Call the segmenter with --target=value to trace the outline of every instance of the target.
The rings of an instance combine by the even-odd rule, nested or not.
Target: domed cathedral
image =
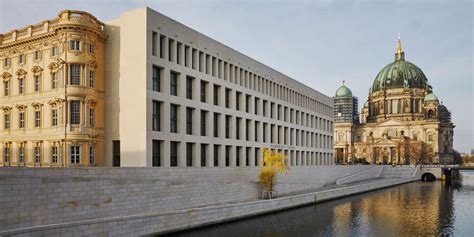
[[[357,97],[352,96],[350,89],[343,84],[336,92],[334,99],[335,133],[335,162],[339,164],[369,163],[374,164],[442,164],[453,163],[453,128],[455,127],[451,121],[451,115],[447,108],[439,101],[422,70],[414,64],[405,60],[405,54],[399,37],[394,62],[387,65],[378,73],[369,92],[369,96],[362,109],[359,117],[357,103]]]

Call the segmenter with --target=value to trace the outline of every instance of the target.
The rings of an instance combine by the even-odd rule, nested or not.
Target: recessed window
[[[178,142],[172,142],[174,141],[170,142],[170,165],[171,167],[175,167],[178,166]]]
[[[6,114],[4,114],[4,129],[10,129],[10,125],[11,123],[10,118],[10,114],[8,113]]]
[[[25,61],[25,56],[26,55],[22,54],[20,55],[19,56],[19,64],[21,64],[25,63],[26,59]]]
[[[41,146],[42,145],[38,144],[34,147],[35,159],[35,163],[40,163],[41,161]]]
[[[154,66],[152,70],[152,85],[153,91],[161,92],[161,69],[157,67]]]
[[[170,107],[170,132],[173,133],[177,133],[178,131],[177,127],[178,119],[178,106],[174,104],[171,104]]]
[[[152,130],[155,131],[161,131],[161,103],[157,101],[153,101],[152,104]]]
[[[193,95],[193,86],[194,78],[189,76],[187,76],[186,81],[186,98],[188,99],[192,99]]]
[[[58,86],[58,81],[57,74],[58,73],[54,72],[52,73],[51,74],[51,87],[52,89],[56,89]]]
[[[70,122],[72,125],[76,125],[80,124],[80,101],[74,100],[72,101],[70,101]]]
[[[161,166],[161,141],[159,140],[152,140],[152,165],[153,167],[157,167]]]
[[[95,147],[94,146],[90,146],[89,149],[89,164],[92,166],[94,166],[96,162],[96,156]]]
[[[70,43],[70,50],[80,51],[80,41],[78,40],[71,40]]]
[[[57,126],[58,124],[58,109],[54,108],[56,109],[52,109],[51,112],[51,125],[53,126]]]
[[[40,79],[38,75],[35,75],[34,78],[34,90],[35,92],[39,92],[40,90],[40,85],[41,87],[40,83]]]
[[[73,164],[79,164],[80,162],[80,146],[79,146],[73,145],[75,146],[70,146],[70,163]]]
[[[93,70],[89,70],[89,87],[95,87],[95,71]]]
[[[91,108],[90,110],[89,108],[89,126],[93,128],[94,126],[95,128],[95,109]]]
[[[174,72],[171,72],[170,75],[170,94],[173,95],[177,96],[178,94],[178,73]]]
[[[23,142],[22,145],[21,143],[18,151],[19,153],[19,163],[24,163],[25,152],[25,148]]]
[[[57,46],[53,46],[51,49],[51,56],[57,56],[59,51],[58,52],[58,47]]]
[[[93,44],[89,44],[88,50],[89,54],[94,54],[95,52],[95,45]]]
[[[10,66],[10,59],[8,58],[4,58],[3,63],[4,67],[6,67]]]
[[[41,127],[41,111],[35,111],[35,127],[37,128]]]
[[[80,85],[80,74],[81,66],[78,64],[72,64],[70,68],[70,84],[73,85]]]
[[[19,112],[19,128],[25,128],[25,112]]]
[[[40,60],[41,58],[41,51],[37,50],[35,51],[34,52],[34,60]]]
[[[51,153],[52,163],[56,163],[54,164],[58,163],[58,148],[55,143],[51,148]]]
[[[186,108],[186,134],[191,135],[192,135],[193,127],[193,108],[188,108],[190,107]]]
[[[9,96],[10,92],[10,81],[4,81],[4,94],[5,96]]]

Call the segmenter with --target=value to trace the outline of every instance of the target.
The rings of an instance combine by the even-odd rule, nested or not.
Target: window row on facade
[[[95,127],[95,119],[96,115],[94,103],[88,103],[78,100],[71,100],[67,102],[68,104],[68,113],[64,116],[63,111],[64,107],[54,103],[49,106],[49,109],[38,103],[34,103],[30,108],[25,105],[19,105],[15,106],[15,109],[10,107],[3,107],[3,114],[1,122],[4,130],[24,129],[31,128],[38,128],[55,127],[64,125],[64,119],[67,119],[69,125],[86,125],[90,127]],[[46,118],[50,121],[45,121],[45,113],[48,113]]]
[[[246,166],[260,166],[264,163],[261,148],[242,146],[236,146],[219,144],[195,143],[174,141],[152,140],[152,155],[151,159],[153,167],[203,167]],[[288,157],[289,166],[303,166],[332,165],[332,154],[323,152],[308,151],[287,149],[278,149],[276,150]]]
[[[153,100],[151,112],[152,130],[168,133],[180,133],[190,135],[206,136],[218,138],[232,139],[285,145],[296,146],[324,148],[330,149],[332,146],[332,136],[318,133],[304,129],[300,129],[251,119],[214,112],[207,110],[174,104],[169,104],[169,112],[165,110],[164,102]],[[169,127],[163,127],[164,119],[169,119]],[[163,118],[163,114],[168,114],[169,118]],[[185,118],[180,117],[183,111]]]
[[[42,68],[34,67],[33,70],[38,69],[33,74],[31,78],[28,77],[28,73],[22,69],[19,69],[16,73],[16,80],[12,79],[12,75],[8,73],[3,74],[4,81],[3,82],[3,96],[22,95],[37,93],[49,90],[54,90],[59,88],[64,84],[76,86],[85,86],[94,88],[96,84],[96,76],[95,69],[82,64],[67,64],[68,72],[68,76],[69,80],[67,82],[63,82],[62,70],[56,71],[52,71],[49,73],[42,73]]]
[[[332,110],[330,106],[306,95],[273,81],[258,75],[219,58],[211,55],[163,35],[153,31],[152,34],[151,55],[187,67],[217,78],[225,80],[275,98],[331,117]]]
[[[3,67],[7,68],[12,65],[12,59],[15,59],[18,65],[23,65],[27,64],[28,57],[31,53],[31,58],[32,62],[38,62],[42,60],[43,56],[49,54],[51,58],[55,58],[59,55],[60,51],[60,47],[58,45],[54,45],[49,48],[35,50],[27,54],[22,52],[14,57],[4,57],[2,61],[3,61]],[[70,39],[68,45],[69,51],[76,52],[83,52],[85,47],[88,54],[95,55],[95,44],[91,43],[85,43],[80,40],[74,39]]]
[[[312,114],[301,111],[295,108],[257,97],[257,96],[244,93],[235,89],[225,87],[221,85],[211,83],[207,81],[197,79],[191,76],[183,76],[180,72],[170,71],[168,81],[164,76],[164,69],[154,65],[152,72],[152,90],[159,92],[169,91],[170,95],[182,97],[191,100],[196,100],[205,103],[211,104],[215,106],[220,106],[237,111],[244,112],[277,120],[316,129],[320,129],[328,132],[332,132],[332,121],[322,118]],[[183,94],[179,94],[182,90]]]
[[[46,146],[43,141],[35,141],[31,142],[23,141],[19,142],[3,142],[0,156],[2,157],[1,164],[2,162],[5,167],[13,164],[18,165],[24,165],[28,164],[38,166],[51,165],[55,166],[66,165],[77,165],[81,164],[91,166],[96,165],[96,146],[92,143],[69,143],[66,145],[60,141],[49,141]],[[64,150],[65,146],[68,150]]]

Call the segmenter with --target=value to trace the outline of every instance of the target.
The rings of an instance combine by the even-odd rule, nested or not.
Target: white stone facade
[[[267,147],[276,149],[288,155],[291,166],[333,165],[333,104],[332,99],[232,49],[149,8],[142,8],[123,13],[120,18],[106,23],[105,31],[108,36],[105,53],[105,125],[105,159],[108,166],[116,165],[125,166],[199,167],[226,166],[258,166],[262,161],[262,148]],[[120,158],[113,152],[120,150]]]

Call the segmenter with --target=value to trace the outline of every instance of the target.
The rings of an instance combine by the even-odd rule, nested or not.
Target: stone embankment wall
[[[30,234],[55,235],[71,231],[84,235],[99,233],[123,235],[152,233],[191,227],[221,220],[226,220],[307,203],[308,197],[299,195],[271,201],[256,201],[261,194],[258,179],[258,167],[230,167],[228,168],[74,168],[54,169],[4,168],[0,170],[0,235]],[[295,167],[286,175],[279,175],[276,189],[282,195],[310,190],[333,183],[342,178],[366,171],[375,170],[370,166],[323,166],[319,167]]]

